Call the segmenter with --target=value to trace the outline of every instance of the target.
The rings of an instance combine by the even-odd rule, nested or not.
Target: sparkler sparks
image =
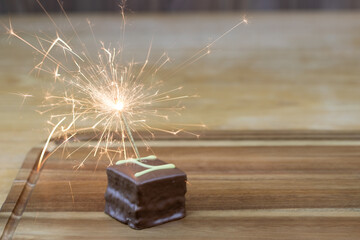
[[[51,122],[66,118],[70,119],[67,124],[63,124],[57,134],[67,136],[94,129],[101,131],[99,139],[91,151],[95,157],[99,153],[108,155],[111,165],[113,157],[107,154],[111,151],[126,159],[129,155],[125,143],[129,139],[136,158],[140,157],[132,136],[132,132],[138,132],[140,128],[152,133],[154,130],[177,134],[179,130],[174,131],[152,127],[147,121],[151,118],[167,120],[169,116],[162,113],[168,111],[176,111],[180,109],[161,107],[161,103],[173,101],[190,97],[191,96],[170,96],[170,94],[178,91],[182,88],[178,88],[165,92],[161,92],[156,88],[157,84],[147,86],[140,76],[145,70],[145,63],[137,73],[135,69],[135,62],[124,66],[117,61],[120,52],[114,49],[101,48],[103,52],[98,55],[98,63],[91,63],[86,56],[81,56],[73,51],[67,44],[57,38],[50,48],[59,46],[64,50],[69,51],[77,70],[73,71],[67,70],[61,62],[56,62],[55,78],[67,86],[66,88],[72,90],[64,90],[63,94],[57,95],[53,94],[45,97],[47,103],[42,106],[45,110],[41,113],[59,110],[68,110],[50,116]],[[115,150],[108,148],[120,139],[114,135],[120,136],[122,146]],[[39,68],[50,55],[50,51],[46,50],[43,61],[37,66]],[[77,166],[81,167],[85,162],[86,158]],[[86,121],[85,127],[77,126]],[[100,145],[105,141],[105,146]]]
[[[142,159],[155,158],[151,156],[141,158],[131,134],[136,133],[143,142],[149,147],[144,138],[140,134],[140,130],[145,131],[154,136],[154,131],[160,131],[175,135],[182,131],[192,134],[179,127],[187,127],[191,126],[204,127],[204,125],[176,124],[169,121],[169,113],[177,113],[185,108],[178,105],[177,100],[195,97],[181,94],[182,87],[178,87],[171,90],[162,90],[156,75],[171,60],[165,52],[153,66],[148,66],[151,47],[143,64],[132,62],[124,64],[122,59],[125,25],[124,5],[120,6],[123,21],[121,45],[117,48],[106,47],[104,43],[100,43],[97,58],[93,58],[83,43],[58,0],[60,7],[76,38],[81,45],[80,49],[76,48],[71,44],[75,39],[68,40],[57,25],[38,0],[36,0],[54,26],[56,32],[53,38],[34,36],[35,41],[31,41],[15,31],[11,23],[6,28],[8,35],[21,41],[41,56],[41,61],[35,66],[34,70],[50,74],[54,82],[54,92],[45,94],[44,99],[44,104],[40,106],[39,114],[50,114],[48,122],[52,127],[38,162],[31,173],[15,207],[4,229],[2,236],[11,239],[28,200],[39,178],[41,169],[48,158],[60,148],[65,149],[67,143],[81,133],[89,131],[97,131],[98,135],[66,155],[67,159],[83,146],[91,146],[90,151],[76,167],[80,168],[91,155],[98,156],[99,161],[103,155],[107,157],[110,166],[115,159],[126,159],[116,164],[135,163],[148,169],[135,174],[139,176],[154,170],[175,167],[172,163],[159,166],[150,166],[141,162]],[[210,47],[231,31],[242,24],[248,24],[245,18],[239,22],[204,48],[200,50],[177,67],[170,77],[210,53]],[[165,121],[168,128],[159,128],[152,125],[153,121]],[[69,180],[69,186],[73,204],[75,200],[72,186]],[[61,143],[57,145],[51,143],[54,138],[61,138]],[[34,95],[26,94],[17,94],[25,99]],[[125,143],[129,141],[131,145],[132,152]],[[89,28],[94,37],[90,21],[88,21]],[[59,51],[63,54],[59,58],[55,51]],[[91,143],[96,137],[96,143],[92,146]],[[130,159],[132,155],[136,155],[136,159]],[[120,145],[115,149],[111,146]]]
[[[82,48],[78,50],[74,49],[49,14],[44,10],[57,30],[54,40],[35,36],[37,43],[33,43],[17,34],[10,23],[7,31],[9,35],[20,40],[41,55],[41,60],[33,69],[50,74],[55,79],[54,84],[59,91],[47,94],[44,99],[44,104],[40,106],[40,114],[50,113],[49,123],[53,126],[39,161],[38,170],[42,167],[47,158],[45,153],[50,140],[55,137],[65,139],[59,147],[65,144],[82,132],[95,131],[99,133],[95,143],[88,154],[75,168],[80,168],[90,156],[106,155],[110,166],[115,158],[128,159],[134,155],[139,160],[140,155],[132,135],[136,134],[149,146],[140,134],[141,130],[147,132],[154,136],[154,131],[160,131],[175,135],[184,130],[171,124],[169,117],[169,113],[177,113],[184,108],[177,104],[179,100],[194,97],[189,95],[181,95],[182,87],[161,91],[161,85],[156,75],[163,66],[171,60],[167,54],[163,54],[154,66],[148,66],[151,45],[145,60],[142,64],[132,62],[124,64],[122,60],[123,46],[123,40],[118,48],[106,47],[104,43],[100,42],[97,58],[91,58],[89,52],[79,37],[65,12],[62,8],[64,14]],[[173,74],[184,69],[185,67],[210,53],[210,47],[221,38],[240,25],[248,22],[244,19],[177,67]],[[151,122],[164,120],[171,129],[154,127]],[[125,29],[124,7],[120,6],[123,23],[123,32]],[[130,142],[132,151],[126,147],[126,142]],[[62,51],[61,58],[57,57],[56,51]],[[81,147],[68,154],[68,158]],[[88,22],[92,35],[93,32],[90,21]],[[116,143],[120,146],[116,149],[112,148]],[[91,143],[87,141],[83,146]],[[193,125],[202,127],[205,125]]]
[[[16,95],[22,97],[23,100],[22,101],[20,106],[22,107],[22,106],[28,97],[29,98],[34,96],[29,94],[23,93],[13,93],[11,94]]]

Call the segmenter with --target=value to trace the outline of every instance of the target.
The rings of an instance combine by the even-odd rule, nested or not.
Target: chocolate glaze
[[[135,229],[141,229],[150,227],[185,217],[186,174],[178,168],[157,170],[138,177],[133,176],[138,172],[145,169],[137,164],[124,164],[122,165],[115,165],[107,168],[108,182],[108,186],[105,195],[106,204],[105,205],[105,213]],[[167,163],[157,159],[142,162],[151,165],[162,165]]]

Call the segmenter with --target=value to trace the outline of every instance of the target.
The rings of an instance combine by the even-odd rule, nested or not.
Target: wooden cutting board
[[[16,204],[23,205],[29,200],[24,215],[13,218],[11,224],[19,224],[13,231],[13,239],[215,239],[360,239],[360,133],[338,132],[294,131],[290,132],[268,131],[249,131],[243,132],[209,131],[202,133],[200,139],[196,139],[182,135],[178,137],[159,136],[156,141],[151,142],[152,149],[160,159],[174,164],[188,174],[187,213],[186,218],[145,230],[133,230],[104,214],[104,194],[107,182],[105,170],[110,162],[91,157],[87,160],[84,167],[74,171],[74,167],[89,151],[89,147],[82,147],[69,158],[64,158],[64,151],[72,151],[92,136],[85,135],[79,137],[80,142],[70,144],[67,150],[60,149],[47,160],[32,194],[28,200],[19,197],[29,177],[41,151],[41,147],[35,147],[28,154],[23,164],[0,213],[0,226],[5,226]],[[140,147],[142,155],[152,154],[146,148]]]

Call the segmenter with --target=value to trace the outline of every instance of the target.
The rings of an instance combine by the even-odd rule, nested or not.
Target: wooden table
[[[165,239],[192,239],[196,238],[219,239],[354,239],[360,238],[360,154],[359,133],[321,132],[316,133],[296,132],[281,133],[259,132],[212,131],[202,133],[202,141],[189,138],[161,136],[153,145],[152,149],[160,158],[174,163],[188,174],[187,218],[141,231],[136,231],[104,214],[104,193],[107,182],[105,170],[108,163],[104,161],[98,161],[98,157],[90,157],[82,168],[74,172],[74,166],[88,154],[91,148],[83,147],[70,157],[66,159],[61,148],[48,159],[42,172],[31,171],[36,168],[41,148],[32,149],[25,160],[0,213],[0,223],[10,219],[5,232],[10,235],[14,234],[14,239],[127,239],[132,238]],[[73,152],[80,144],[84,141],[69,144],[66,151]],[[145,148],[140,148],[141,155],[145,156],[152,153]],[[25,213],[21,216],[22,209],[29,200]],[[27,194],[34,188],[32,196]],[[38,182],[33,180],[40,176]]]
[[[205,122],[210,129],[247,130],[265,130],[265,135],[278,136],[278,129],[286,137],[295,130],[315,136],[295,144],[296,137],[273,141],[272,137],[258,141],[253,133],[244,135],[238,151],[255,151],[255,145],[262,150],[258,152],[266,158],[269,148],[264,146],[286,146],[290,144],[301,145],[292,154],[304,153],[307,145],[338,146],[330,148],[335,156],[343,156],[343,150],[356,157],[359,138],[353,136],[360,127],[359,117],[360,89],[358,78],[359,74],[360,51],[359,14],[346,12],[326,13],[248,13],[250,24],[239,28],[213,46],[211,55],[191,65],[168,80],[169,86],[183,85],[185,93],[198,93],[202,98],[187,103],[189,108],[183,114],[184,123]],[[0,149],[2,153],[0,175],[0,202],[4,202],[28,150],[46,138],[46,116],[40,116],[34,111],[42,99],[30,98],[22,106],[22,98],[12,93],[25,93],[34,94],[49,87],[48,81],[27,74],[34,65],[32,50],[14,39],[9,40],[3,35],[0,42],[0,52],[3,60],[0,66],[0,95],[2,116],[0,120]],[[170,72],[180,63],[242,19],[238,14],[135,15],[129,15],[127,33],[127,55],[141,60],[145,57],[150,39],[154,36],[152,53],[155,60],[165,49],[174,60],[163,72]],[[244,217],[240,229],[244,231],[244,237],[257,237],[253,234],[258,226],[265,226],[258,236],[278,238],[281,234],[286,239],[286,233],[304,233],[303,238],[312,238],[311,232],[317,232],[324,238],[347,239],[358,236],[356,231],[358,206],[334,202],[339,205],[328,205],[323,209],[310,209],[310,205],[299,206],[305,211],[288,209],[289,205],[280,205],[282,210],[276,211],[257,205],[260,211],[244,205],[244,210],[224,212],[223,221],[232,222],[231,214]],[[85,29],[87,16],[93,20],[95,32],[100,40],[115,42],[119,35],[119,16],[113,15],[71,16],[80,36],[86,43],[91,41],[90,32]],[[55,36],[47,18],[43,16],[20,16],[11,18],[16,31],[32,33],[41,30],[51,36]],[[196,212],[198,205],[189,205],[189,220],[184,220],[189,227],[189,234],[197,229],[196,221],[206,216],[214,220],[217,212]],[[357,162],[353,162],[347,167],[355,169],[347,179],[346,186],[353,191],[348,200],[354,204],[357,188],[350,182],[357,180]],[[48,214],[30,206],[25,215],[28,223]],[[111,234],[109,225],[119,227],[117,223],[108,219],[99,212],[92,212],[105,222],[104,229]],[[87,221],[84,214],[75,214],[84,224],[79,231],[87,231],[86,227],[96,223]],[[71,30],[62,17],[56,17],[64,32],[70,34]],[[324,133],[317,130],[334,130],[339,131],[324,138],[329,142],[319,141]],[[238,178],[247,181],[252,177],[239,170]],[[217,236],[212,230],[216,228],[215,221],[211,228],[200,228],[202,233],[210,232]],[[71,212],[60,212],[52,218],[63,219]],[[340,167],[338,172],[333,172],[326,179],[345,174]],[[181,166],[181,161],[164,154],[166,158]],[[1,224],[5,221],[10,210],[9,204],[5,215],[1,215]],[[318,172],[308,179],[319,179],[324,177]],[[305,233],[301,231],[315,223],[320,223]],[[319,167],[329,167],[324,159]],[[262,225],[267,217],[271,226]],[[187,165],[190,171],[200,171]],[[201,175],[193,178],[201,182]],[[255,161],[255,167],[263,166]],[[302,200],[295,195],[292,199]],[[342,164],[339,157],[337,164]],[[3,17],[2,22],[9,21]],[[48,219],[41,222],[52,222]]]

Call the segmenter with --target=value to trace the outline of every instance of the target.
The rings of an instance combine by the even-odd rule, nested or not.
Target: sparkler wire
[[[136,157],[136,158],[140,158],[140,155],[137,147],[135,143],[134,139],[132,135],[131,130],[127,122],[127,120],[123,113],[121,113],[121,118],[125,126],[125,129],[132,146],[133,149],[135,153]]]

